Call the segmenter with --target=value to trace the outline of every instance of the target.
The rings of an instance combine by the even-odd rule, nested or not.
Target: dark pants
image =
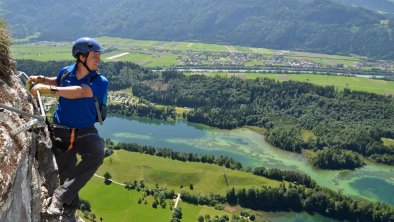
[[[104,155],[104,146],[98,134],[97,130],[94,126],[87,128],[80,128],[75,131],[75,140],[73,148],[70,151],[66,152],[70,143],[71,130],[67,128],[53,126],[52,128],[53,138],[53,145],[52,150],[55,156],[58,168],[60,180],[60,186],[54,191],[54,195],[64,203],[64,207],[79,208],[79,201],[78,192],[90,179],[94,174],[103,161]],[[77,165],[77,159],[76,155],[77,153],[81,155],[81,160]]]

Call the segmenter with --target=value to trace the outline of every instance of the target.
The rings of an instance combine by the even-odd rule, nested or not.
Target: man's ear
[[[87,62],[84,60],[86,60],[86,56],[81,54],[79,56],[79,60],[83,62]]]

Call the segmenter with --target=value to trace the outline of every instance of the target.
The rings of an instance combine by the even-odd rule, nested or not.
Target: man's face
[[[101,53],[99,52],[90,52],[87,58],[87,61],[86,58],[87,57],[83,58],[86,62],[87,66],[92,70],[98,70],[99,65],[101,62]]]

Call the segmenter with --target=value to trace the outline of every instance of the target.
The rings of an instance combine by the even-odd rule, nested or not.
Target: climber
[[[53,116],[53,124],[50,125],[53,145],[52,150],[55,156],[58,167],[60,182],[60,186],[55,190],[51,199],[51,203],[47,210],[48,215],[61,215],[62,221],[76,221],[75,215],[76,211],[79,207],[79,201],[78,192],[90,179],[103,161],[104,155],[104,147],[97,130],[93,125],[98,119],[103,120],[97,102],[105,103],[108,87],[108,80],[102,75],[97,73],[100,62],[101,47],[97,41],[91,38],[84,37],[77,40],[74,44],[72,50],[72,54],[76,61],[73,65],[62,68],[56,77],[30,76],[28,82],[36,84],[31,88],[31,92],[35,97],[37,89],[42,94],[52,94],[59,97],[57,108]],[[77,165],[77,152],[81,156],[81,160]]]

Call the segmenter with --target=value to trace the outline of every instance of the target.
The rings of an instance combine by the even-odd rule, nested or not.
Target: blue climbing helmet
[[[101,52],[102,50],[100,45],[95,39],[87,37],[83,37],[75,41],[75,42],[72,49],[72,54],[74,58],[78,59],[78,56],[81,55],[88,55],[88,53],[92,51],[97,52]]]

